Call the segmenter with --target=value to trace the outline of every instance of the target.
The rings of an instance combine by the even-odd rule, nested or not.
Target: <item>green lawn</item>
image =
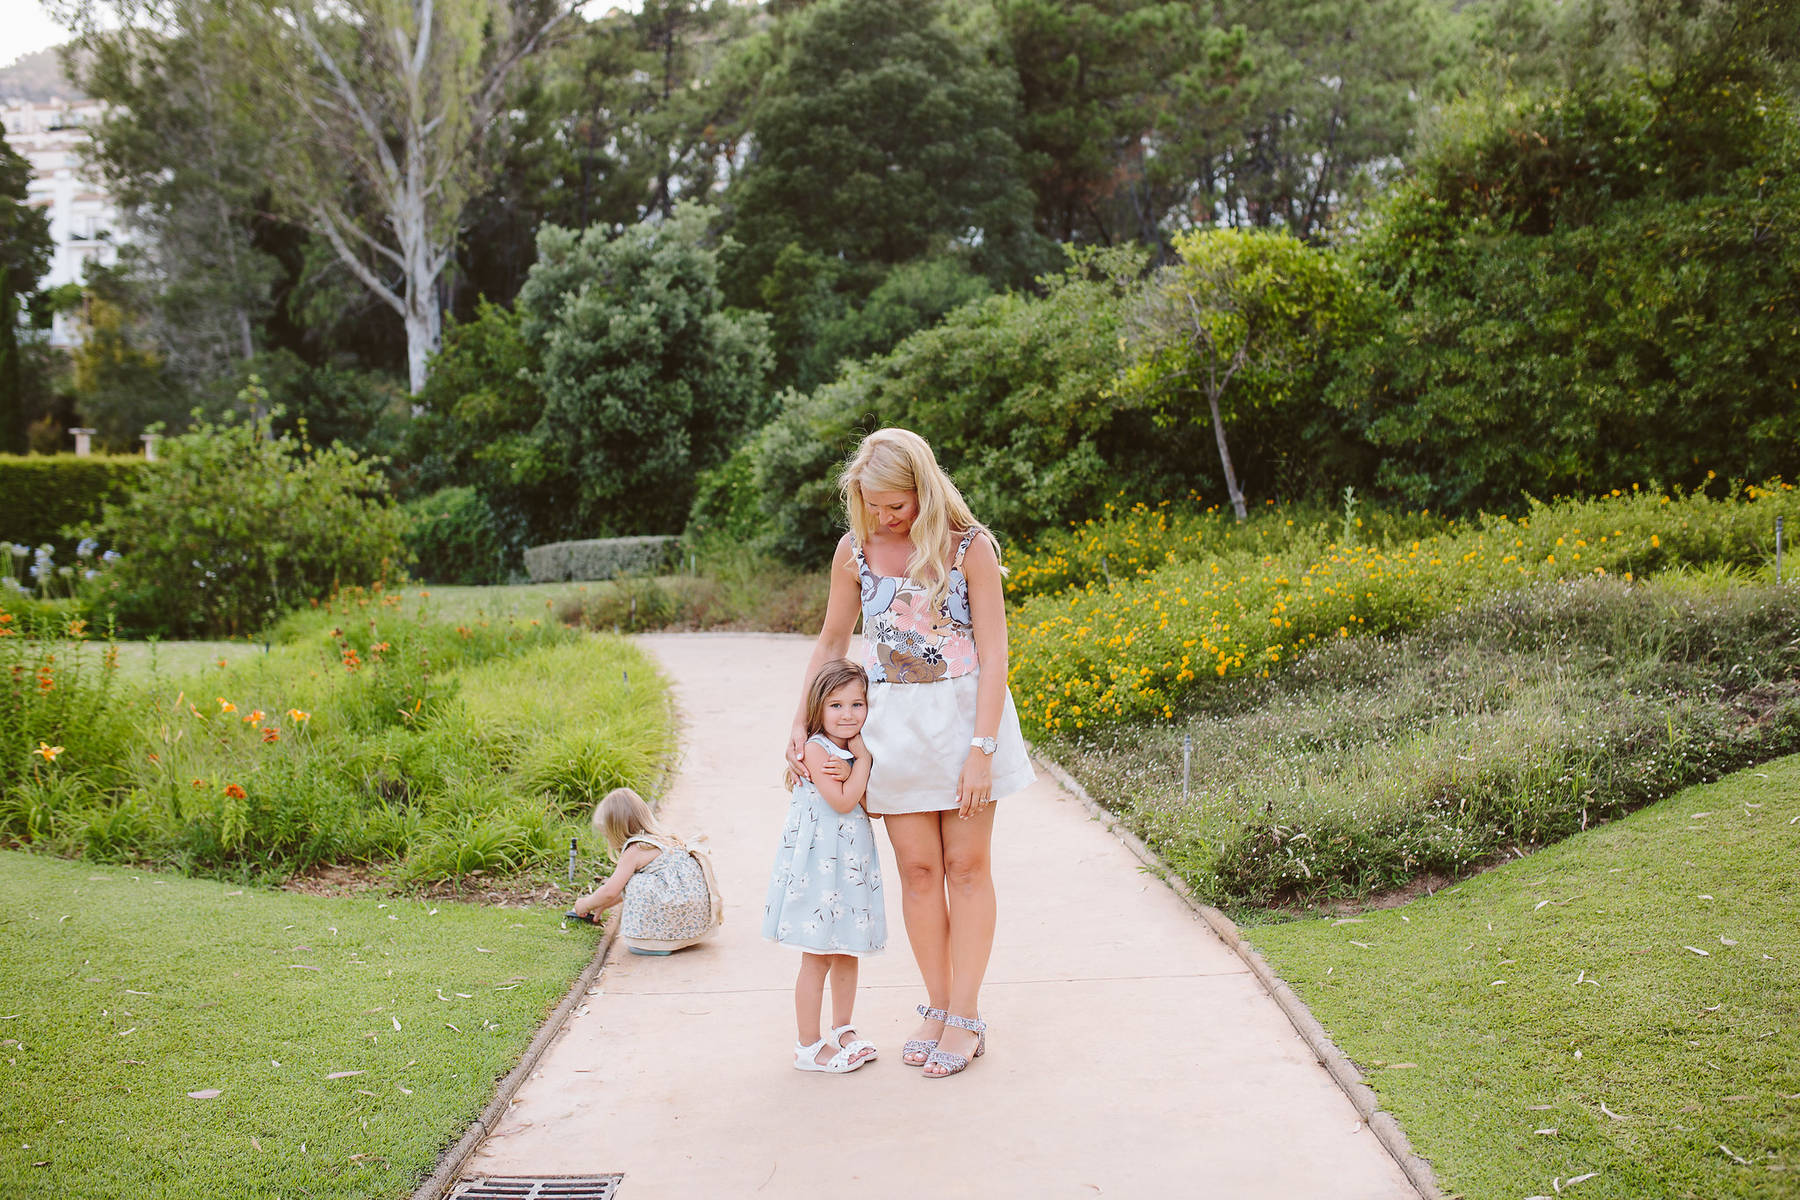
[[[562,583],[479,586],[450,585],[436,586],[413,584],[403,590],[410,604],[423,598],[426,606],[441,619],[463,621],[476,619],[535,618],[546,619],[553,615],[557,602],[572,596],[584,596],[611,586],[608,582],[566,582]]]
[[[263,643],[243,641],[122,641],[115,643],[121,677],[136,680],[186,678],[211,672],[217,673],[227,666],[265,653]]]
[[[1581,1199],[1800,1197],[1800,755],[1702,786],[1398,909],[1245,930],[1363,1072],[1450,1192],[1479,1200],[1565,1195]]]
[[[594,949],[592,930],[563,930],[553,913],[388,899],[323,899],[0,851],[0,1185],[6,1197],[398,1197],[407,1195],[484,1105]]]

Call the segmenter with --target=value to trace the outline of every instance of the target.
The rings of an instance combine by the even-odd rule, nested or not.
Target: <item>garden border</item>
[[[568,1017],[598,976],[611,950],[619,924],[616,916],[608,921],[591,960],[574,982],[559,1004],[544,1021],[520,1060],[502,1080],[491,1100],[470,1124],[458,1142],[440,1158],[434,1171],[412,1192],[412,1200],[439,1200],[446,1195],[479,1145],[497,1126],[508,1110],[517,1092],[535,1068],[553,1039],[563,1031]]]
[[[1320,1022],[1255,949],[1241,941],[1237,925],[1220,910],[1198,900],[1188,885],[1166,862],[1115,815],[1097,802],[1066,770],[1045,755],[1036,745],[1029,745],[1033,759],[1186,904],[1240,958],[1279,1007],[1423,1200],[1445,1200],[1429,1163],[1415,1153],[1398,1121],[1379,1107],[1378,1098],[1353,1062],[1333,1043]]]

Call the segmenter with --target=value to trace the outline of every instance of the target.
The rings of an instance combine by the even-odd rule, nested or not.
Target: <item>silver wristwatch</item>
[[[997,750],[997,740],[993,737],[978,737],[971,738],[970,747],[979,748],[985,755],[992,756]]]

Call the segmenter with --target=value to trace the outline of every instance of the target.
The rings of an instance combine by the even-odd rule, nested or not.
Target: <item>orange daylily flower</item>
[[[51,746],[40,740],[38,747],[30,752],[42,757],[47,762],[53,762],[65,749],[61,746]]]
[[[262,710],[252,710],[252,712],[242,718],[245,723],[258,723],[262,721],[265,715]]]
[[[278,728],[272,727],[267,727],[262,730],[262,741],[265,743],[271,743],[279,740],[280,734]]]
[[[245,799],[247,794],[242,787],[234,783],[227,784],[223,790],[226,796],[233,799]]]
[[[237,706],[231,702],[222,697],[218,697],[217,701],[221,709],[221,713],[231,713],[237,711]]]
[[[310,719],[310,713],[295,708],[291,708],[286,712],[291,720],[297,723],[304,723]]]

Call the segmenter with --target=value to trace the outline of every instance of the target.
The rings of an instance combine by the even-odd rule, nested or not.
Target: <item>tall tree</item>
[[[1160,272],[1135,315],[1137,360],[1126,376],[1132,390],[1147,398],[1162,420],[1171,424],[1188,421],[1192,396],[1204,399],[1229,498],[1239,521],[1246,519],[1246,500],[1227,437],[1227,415],[1234,409],[1240,415],[1301,396],[1312,366],[1327,353],[1330,338],[1343,323],[1355,285],[1338,259],[1283,232],[1211,230],[1189,233],[1175,239],[1180,261]]]
[[[93,133],[88,154],[121,209],[130,237],[121,248],[122,271],[111,282],[110,303],[127,302],[144,316],[145,333],[168,372],[192,393],[236,377],[259,350],[278,266],[256,243],[267,206],[265,131],[254,122],[248,82],[232,59],[224,11],[201,0],[151,0],[120,10],[130,21],[118,30],[86,30],[66,57],[83,90],[109,106]]]
[[[517,293],[535,253],[535,231],[545,223],[581,229],[596,223],[633,224],[654,212],[666,217],[678,198],[707,198],[727,176],[742,133],[742,110],[754,70],[739,60],[761,19],[752,8],[722,0],[650,0],[635,12],[616,10],[579,28],[558,48],[523,65],[509,110],[491,132],[497,166],[491,184],[471,203],[456,264],[459,314],[475,294],[507,302]]]
[[[536,352],[543,411],[536,432],[542,461],[559,466],[567,482],[555,519],[562,532],[577,535],[679,532],[691,507],[696,473],[718,465],[748,430],[766,416],[767,325],[760,313],[735,314],[724,311],[717,279],[717,251],[706,244],[706,214],[697,205],[683,204],[666,221],[644,222],[618,233],[601,225],[579,232],[547,226],[539,235],[539,259],[518,299],[523,339]]]
[[[27,426],[32,416],[24,409],[24,378],[17,333],[24,299],[38,290],[38,281],[48,269],[53,245],[45,212],[28,203],[30,164],[10,147],[0,133],[0,450],[22,454],[27,448]]]
[[[351,0],[327,5],[304,0],[265,0],[243,5],[214,0],[230,13],[247,48],[242,65],[262,80],[263,119],[276,140],[269,163],[278,201],[304,217],[332,246],[341,262],[405,323],[409,384],[418,393],[441,338],[441,278],[451,259],[465,206],[487,171],[487,133],[504,109],[509,81],[520,64],[568,27],[572,8],[562,0]]]
[[[740,250],[730,263],[732,297],[739,303],[754,304],[784,249],[792,244],[843,269],[839,284],[865,296],[889,267],[945,247],[959,247],[994,281],[1023,282],[1043,263],[1042,244],[1031,228],[1032,195],[1024,182],[1015,134],[1016,82],[1010,69],[991,63],[971,31],[952,28],[936,0],[825,0],[784,17],[773,34],[773,62],[752,115],[751,160],[725,197]]]

